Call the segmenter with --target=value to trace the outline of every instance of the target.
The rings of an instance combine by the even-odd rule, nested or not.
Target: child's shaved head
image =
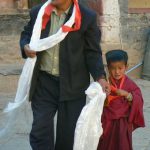
[[[122,50],[112,50],[106,53],[106,58],[107,64],[109,67],[110,63],[115,62],[121,61],[125,63],[126,66],[128,61],[128,56],[127,52],[126,52]]]

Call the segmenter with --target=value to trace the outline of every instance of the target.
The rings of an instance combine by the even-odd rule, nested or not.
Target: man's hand
[[[98,81],[102,87],[103,91],[107,94],[105,95],[109,95],[111,91],[111,89],[109,83],[104,79],[99,79]]]
[[[28,44],[24,46],[24,50],[27,57],[34,58],[36,56],[36,52],[30,49],[29,45]]]
[[[118,96],[122,96],[127,97],[129,93],[128,92],[124,90],[118,89],[116,92]]]

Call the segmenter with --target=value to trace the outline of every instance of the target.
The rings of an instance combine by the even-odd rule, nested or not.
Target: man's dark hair
[[[106,57],[107,65],[110,65],[111,62],[123,61],[125,64],[126,66],[128,61],[128,56],[127,52],[126,52],[123,50],[112,50],[106,53]]]

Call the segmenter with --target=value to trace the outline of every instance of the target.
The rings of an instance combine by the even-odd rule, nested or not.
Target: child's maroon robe
[[[143,127],[145,126],[143,112],[143,100],[141,92],[139,88],[135,83],[126,76],[125,79],[122,89],[132,93],[133,99],[131,104],[130,105],[124,97],[122,97],[110,102],[109,106],[104,107],[104,109],[102,117],[103,135],[101,136],[97,150],[132,150],[132,131],[139,127]]]

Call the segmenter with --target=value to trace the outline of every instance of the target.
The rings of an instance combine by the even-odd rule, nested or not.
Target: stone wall
[[[91,7],[97,11],[98,15],[98,23],[102,31],[102,41],[101,43],[104,55],[107,50],[113,49],[122,48],[128,51],[129,57],[129,63],[130,67],[131,67],[138,63],[142,61],[145,49],[146,43],[147,45],[148,34],[150,27],[150,14],[128,14],[128,4],[127,0],[124,1],[120,0],[79,0],[85,5]],[[0,64],[8,64],[11,62],[15,63],[22,62],[20,55],[19,48],[19,37],[24,25],[26,24],[29,18],[28,13],[17,13],[16,14],[4,15],[0,14],[0,23],[1,21],[0,28]],[[139,76],[140,70],[136,70],[138,71],[132,74]]]
[[[24,23],[25,25],[29,17],[28,14],[24,14],[12,13],[14,14],[6,15],[0,15],[0,60],[0,105],[1,108],[4,108],[4,104],[5,106],[7,102],[8,104],[8,100],[13,100],[16,90],[19,76],[21,72],[24,61],[21,57],[20,49],[19,47],[19,43],[20,33],[23,29]]]
[[[0,0],[0,14],[11,14],[19,12],[22,12],[28,9],[28,0]]]
[[[23,29],[23,27],[26,23],[29,17],[28,18],[28,14],[15,14],[11,15],[0,15],[0,23],[1,21],[0,28],[0,65],[4,64],[15,63],[21,62],[20,52],[19,43],[20,34]]]
[[[129,57],[129,61],[130,67],[131,67],[138,63],[143,61],[143,58],[145,53],[146,45],[147,47],[148,38],[150,31],[150,13],[144,14],[128,14],[128,2],[126,1],[119,0],[121,15],[121,20],[120,18],[121,26],[121,33],[122,38],[123,48],[128,51]],[[139,69],[132,73],[132,74],[140,76],[139,75],[141,74],[141,70],[139,67]]]
[[[148,35],[150,31],[150,13],[144,14],[129,14],[128,11],[128,1],[126,0],[122,1],[122,0],[87,0],[85,4],[90,7],[92,7],[88,4],[97,2],[98,3],[101,1],[103,9],[103,11],[102,15],[99,15],[99,12],[97,12],[98,16],[98,18],[100,18],[99,22],[102,33],[102,41],[101,43],[104,55],[108,50],[121,48],[127,51],[129,56],[129,68],[131,68],[142,61],[143,61],[143,58],[148,39]],[[139,77],[141,76],[141,67],[134,71],[129,74],[130,76]],[[81,1],[84,3],[84,0]]]

